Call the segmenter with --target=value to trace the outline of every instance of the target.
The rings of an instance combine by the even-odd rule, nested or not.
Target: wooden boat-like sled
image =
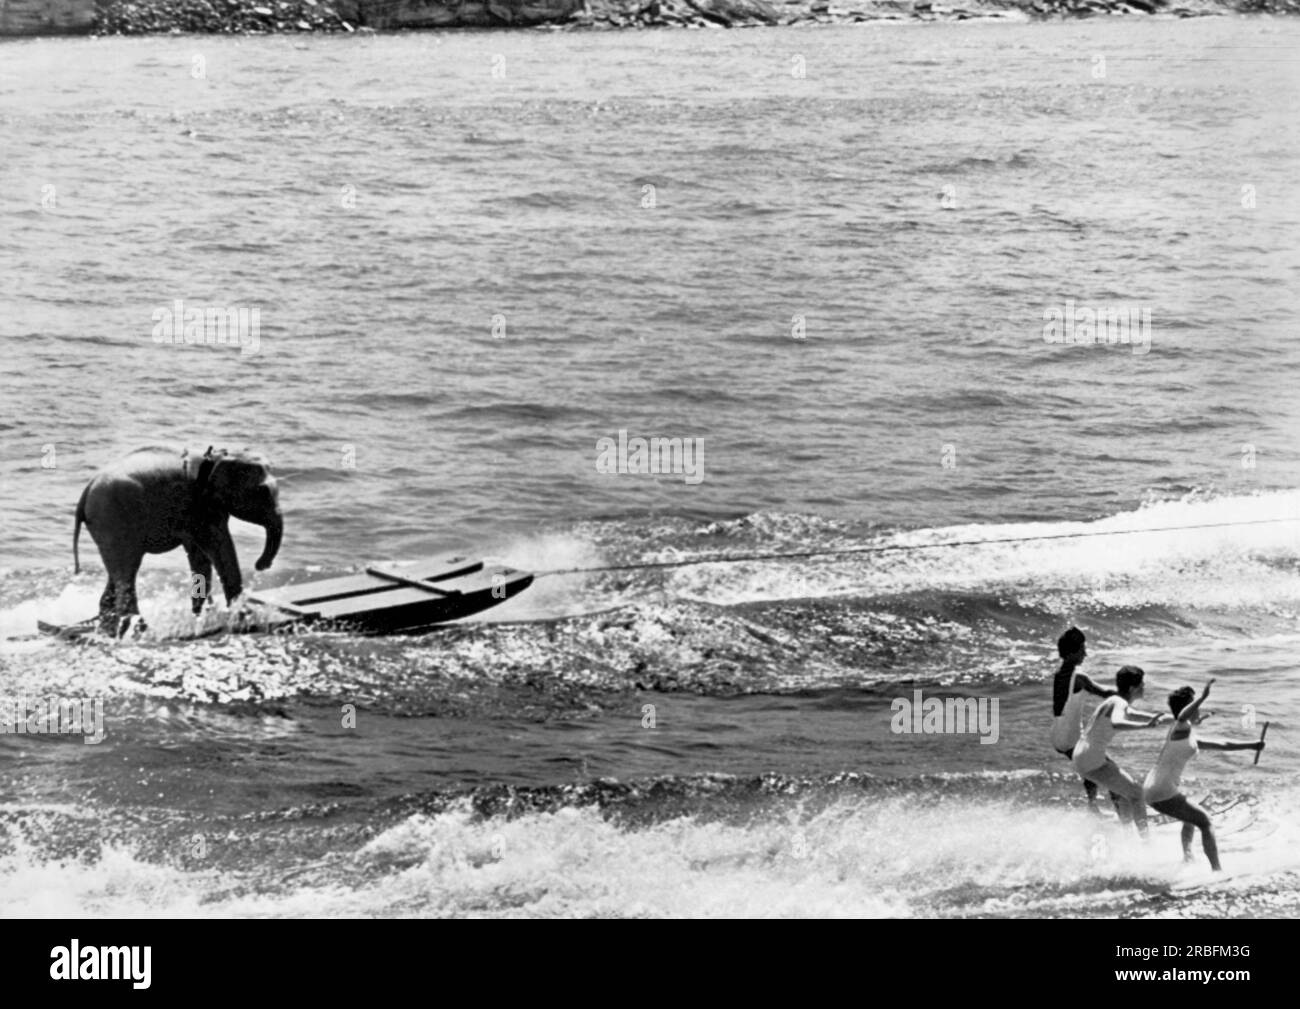
[[[249,601],[285,614],[285,623],[323,624],[364,633],[398,633],[472,616],[520,593],[532,583],[534,574],[506,567],[485,568],[483,561],[456,556],[420,561],[404,567],[370,566],[361,574],[283,586],[250,594]]]
[[[282,586],[249,594],[246,599],[263,611],[260,618],[230,630],[243,631],[279,630],[294,624],[366,634],[388,634],[409,632],[472,616],[519,594],[533,582],[534,574],[507,567],[486,568],[483,561],[460,556],[427,559],[402,566],[368,566],[364,573]],[[71,640],[93,631],[98,621],[93,618],[76,624],[62,626],[39,621],[40,632]]]

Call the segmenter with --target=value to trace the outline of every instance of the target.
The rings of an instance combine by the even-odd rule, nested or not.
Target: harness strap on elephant
[[[220,457],[213,457],[213,447],[209,446],[200,463],[194,478],[194,494],[196,498],[201,495],[215,466]],[[187,447],[182,454],[182,463],[185,476],[189,476],[190,462]]]

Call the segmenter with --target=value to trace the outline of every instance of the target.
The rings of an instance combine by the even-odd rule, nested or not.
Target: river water
[[[1300,258],[1293,28],[1282,20],[1094,21],[1050,24],[927,24],[709,31],[431,33],[337,37],[57,39],[0,44],[0,483],[0,697],[101,698],[106,739],[0,734],[0,913],[96,915],[1294,915],[1299,912],[1295,648],[1300,639],[1300,536],[1300,469],[1294,292]],[[889,552],[547,577],[479,621],[417,638],[223,635],[187,642],[184,557],[149,558],[140,580],[147,639],[63,645],[34,636],[36,619],[73,620],[93,613],[104,577],[87,536],[79,576],[70,569],[71,514],[85,480],[118,453],[146,445],[257,447],[274,461],[286,515],[285,547],[259,587],[344,571],[364,562],[467,550],[533,570],[740,554],[890,547]],[[1180,865],[1175,827],[1159,824],[1147,846],[1085,813],[1078,781],[1047,743],[1055,637],[1072,622],[1090,633],[1089,672],[1107,680],[1125,662],[1146,668],[1153,709],[1171,687],[1217,677],[1203,734],[1252,739],[1271,721],[1265,755],[1204,752],[1189,768],[1187,793],[1219,815],[1226,880]],[[892,710],[916,692],[997,701],[997,736],[892,732]],[[673,473],[602,472],[601,448],[623,438],[675,438],[694,450]],[[242,348],[158,325],[180,308],[245,308]],[[1045,321],[1111,310],[1135,323],[1113,344],[1049,343]],[[1161,732],[1125,734],[1113,753],[1140,777],[1156,758]],[[233,523],[246,570],[261,544],[258,529]]]

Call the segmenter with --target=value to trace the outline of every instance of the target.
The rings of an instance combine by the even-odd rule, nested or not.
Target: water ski
[[[98,617],[92,617],[72,624],[60,625],[38,620],[37,626],[40,633],[53,636],[63,640],[73,640],[94,632],[98,625]]]
[[[64,641],[76,641],[98,632],[99,620],[97,616],[72,624],[62,625],[40,620],[36,621],[39,633]],[[178,640],[183,641],[215,636],[227,630],[222,626],[217,626],[187,634],[176,635],[168,634],[166,639],[170,641]],[[139,643],[140,634],[128,631],[126,636],[135,643]]]
[[[1274,874],[1275,870],[1253,870],[1245,869],[1233,871],[1212,872],[1209,868],[1198,866],[1183,878],[1169,885],[1168,892],[1178,894],[1182,897],[1192,896],[1204,891],[1211,892],[1225,888],[1240,888],[1266,880]]]
[[[423,560],[404,566],[370,566],[361,574],[284,586],[252,594],[248,600],[284,614],[284,623],[303,623],[376,634],[407,631],[468,617],[496,605],[520,593],[533,582],[533,574],[506,567],[485,568],[483,561],[460,556]]]

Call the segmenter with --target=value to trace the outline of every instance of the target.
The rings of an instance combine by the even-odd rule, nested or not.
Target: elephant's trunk
[[[266,531],[265,545],[262,553],[255,563],[256,570],[263,571],[270,567],[280,547],[283,533],[283,521],[281,513],[277,510],[267,520],[261,523]]]

